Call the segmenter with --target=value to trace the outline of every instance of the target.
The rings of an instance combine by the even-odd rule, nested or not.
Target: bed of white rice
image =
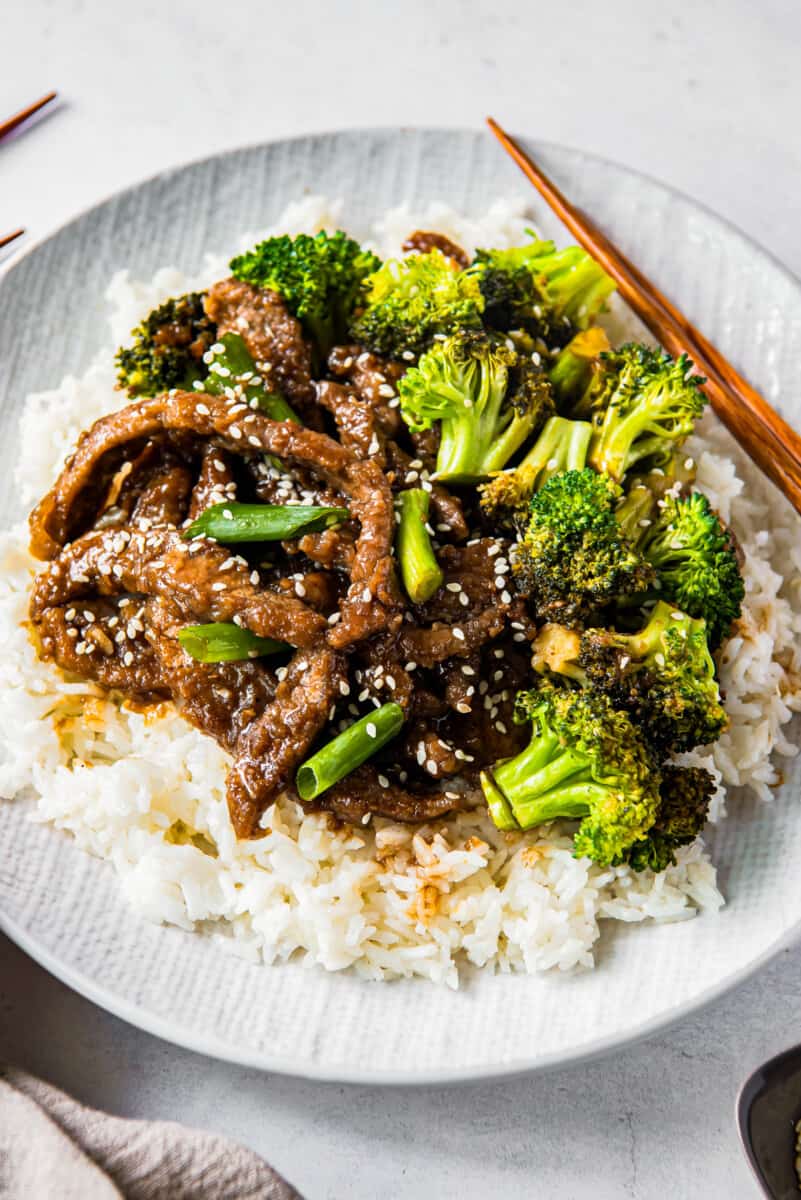
[[[291,800],[281,800],[267,814],[270,833],[260,842],[236,843],[229,825],[224,792],[227,754],[165,706],[157,714],[129,712],[89,682],[66,682],[55,667],[38,662],[24,625],[33,562],[27,551],[26,530],[21,527],[0,536],[0,734],[2,745],[0,796],[35,796],[34,818],[68,832],[82,849],[112,862],[126,897],[143,917],[221,938],[236,952],[266,964],[300,956],[329,970],[352,969],[373,980],[416,975],[457,987],[460,960],[501,971],[591,967],[601,919],[676,921],[722,905],[713,866],[700,840],[680,853],[678,864],[660,875],[600,868],[572,857],[570,831],[557,825],[522,835],[500,834],[480,811],[415,829],[380,819],[355,831],[333,830],[326,816],[306,814]],[[769,489],[714,418],[707,417],[686,451],[698,464],[698,483],[740,536],[746,555],[746,605],[739,628],[725,650],[720,668],[732,725],[711,753],[687,756],[713,770],[719,783],[712,817],[725,815],[725,785],[748,785],[766,800],[780,776],[774,756],[796,753],[782,732],[794,709],[801,709],[801,543],[799,519]],[[171,294],[206,285],[224,274],[227,257],[209,257],[195,278],[165,267],[148,284],[118,273],[108,289],[112,340],[82,378],[67,377],[56,390],[28,397],[21,420],[19,482],[27,501],[47,491],[79,431],[125,400],[114,388],[113,350],[145,312]],[[480,220],[466,219],[439,205],[423,213],[395,210],[374,228],[375,246],[384,254],[398,253],[402,237],[413,227],[438,228],[472,250],[477,244],[501,246],[521,241],[527,219],[523,201],[498,200]],[[275,229],[291,232],[337,226],[339,206],[313,196],[290,206]],[[164,838],[178,820],[216,846],[216,856]]]

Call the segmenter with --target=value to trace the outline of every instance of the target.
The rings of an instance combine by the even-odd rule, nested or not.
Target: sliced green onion
[[[429,493],[421,489],[409,489],[401,492],[396,500],[399,517],[397,536],[397,553],[404,587],[410,599],[415,603],[421,603],[430,599],[442,584],[444,576],[436,558],[426,526],[430,503]]]
[[[186,626],[179,631],[178,640],[190,656],[197,661],[204,663],[235,661],[277,653],[289,649],[286,643],[269,638],[260,637],[234,623],[210,623],[196,626]]]
[[[357,721],[318,751],[298,769],[296,776],[296,789],[303,800],[314,799],[357,768],[397,735],[404,723],[403,709],[396,703],[388,703]]]
[[[215,345],[223,348],[208,351],[209,371],[201,389],[211,394],[224,394],[226,388],[241,388],[243,403],[255,401],[259,408],[270,418],[277,421],[288,420],[301,425],[300,419],[283,396],[275,391],[268,391],[259,375],[254,361],[242,337],[238,334],[230,332],[221,335]],[[259,379],[258,383],[251,382],[252,377]]]
[[[305,533],[322,531],[348,518],[348,508],[304,505],[280,505],[221,502],[206,509],[182,534],[184,540],[205,535],[224,543],[276,541],[298,537]]]

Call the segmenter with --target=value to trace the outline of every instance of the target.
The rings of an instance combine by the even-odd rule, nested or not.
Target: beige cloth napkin
[[[221,1200],[303,1200],[299,1193],[252,1151],[222,1137],[165,1121],[142,1121],[117,1118],[79,1104],[60,1090],[15,1068],[0,1069],[0,1196],[5,1200],[35,1200],[50,1197],[60,1200]]]

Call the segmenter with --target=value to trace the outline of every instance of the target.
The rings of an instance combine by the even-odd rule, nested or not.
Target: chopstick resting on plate
[[[0,124],[0,140],[1,140],[54,100],[57,96],[58,92],[52,91],[17,113],[13,115]]]
[[[601,231],[588,216],[570,202],[523,150],[519,144],[490,117],[487,122],[492,132],[575,238],[601,265],[617,284],[623,298],[668,352],[676,356],[686,351],[707,379],[705,387],[713,409],[751,458],[782,492],[797,511],[801,514],[801,438],[731,364]]]
[[[6,235],[0,235],[0,250],[24,234],[25,230],[20,228]]]

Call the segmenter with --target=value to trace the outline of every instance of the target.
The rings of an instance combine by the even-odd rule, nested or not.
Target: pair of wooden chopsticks
[[[707,380],[705,388],[714,410],[747,453],[801,514],[801,438],[728,361],[601,231],[588,216],[570,202],[523,150],[520,145],[491,118],[487,118],[488,127],[574,237],[600,264],[615,281],[623,298],[668,352],[675,356],[685,351]]]
[[[49,93],[9,118],[0,124],[0,141],[27,121],[57,97],[57,92],[53,91]],[[24,228],[20,228],[0,237],[0,250],[24,234]]]

